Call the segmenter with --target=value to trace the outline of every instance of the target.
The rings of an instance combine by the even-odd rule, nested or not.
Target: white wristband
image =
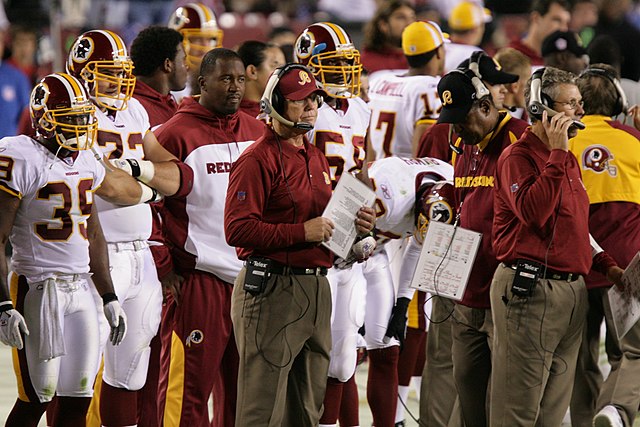
[[[154,196],[153,190],[148,186],[144,183],[138,182],[142,191],[140,199],[137,203],[145,203],[152,199]]]
[[[137,160],[140,168],[140,174],[137,179],[147,184],[152,180],[155,174],[155,168],[153,162],[145,160]]]

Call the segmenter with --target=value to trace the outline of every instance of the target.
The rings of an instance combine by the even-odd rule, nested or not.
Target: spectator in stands
[[[627,0],[603,0],[601,4],[600,14],[598,23],[596,30],[596,35],[605,34],[610,35],[616,42],[617,46],[629,48],[626,51],[622,50],[623,58],[621,65],[621,77],[637,81],[640,79],[640,57],[634,49],[640,45],[640,30],[633,26],[626,15],[631,10],[631,1]]]
[[[589,64],[589,58],[580,38],[575,32],[569,31],[555,31],[545,38],[542,45],[541,52],[545,66],[550,66],[571,72],[577,75],[581,73]]]
[[[415,11],[411,3],[406,0],[391,0],[383,3],[378,9],[372,20],[365,26],[363,48],[361,52],[361,61],[363,65],[371,73],[385,69],[407,69],[408,65],[401,46],[402,38],[402,33],[405,27],[415,21]]]
[[[558,30],[563,31],[567,31],[571,16],[570,11],[571,7],[568,0],[534,0],[531,8],[529,32],[520,40],[511,41],[510,46],[520,51],[530,58],[533,66],[540,66],[544,63],[541,55],[542,41],[551,33]]]
[[[23,25],[13,25],[10,30],[10,34],[11,38],[10,47],[11,54],[7,62],[22,71],[29,81],[31,85],[35,85],[38,78],[38,67],[36,61],[36,53],[38,45],[38,36],[34,28]]]
[[[490,12],[474,2],[468,1],[462,1],[453,9],[448,20],[448,24],[451,43],[445,45],[446,54],[445,61],[445,74],[454,69],[462,62],[470,57],[473,52],[482,50],[479,46],[482,40],[485,30],[485,23],[490,22],[492,18]]]
[[[21,71],[6,61],[0,62],[0,137],[13,136],[17,135],[17,128],[20,117],[23,111],[29,104],[29,100],[31,85],[28,80]],[[0,59],[3,56],[4,50],[5,31],[0,29]]]
[[[596,0],[575,0],[571,13],[571,18],[569,26],[570,30],[578,33],[585,46],[588,46],[595,36],[595,27],[598,22],[598,18],[599,8]]]

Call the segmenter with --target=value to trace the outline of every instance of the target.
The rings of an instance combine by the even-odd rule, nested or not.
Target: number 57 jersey
[[[21,200],[11,233],[10,240],[14,250],[11,269],[26,277],[31,282],[41,281],[57,273],[78,274],[89,272],[89,259],[86,223],[91,211],[95,189],[99,186],[104,178],[104,170],[89,151],[80,151],[65,159],[58,158],[38,142],[25,135],[0,139],[0,189],[17,197]]]

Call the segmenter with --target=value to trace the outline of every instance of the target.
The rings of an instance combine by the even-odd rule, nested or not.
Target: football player
[[[329,164],[333,189],[342,174],[361,170],[365,156],[365,139],[371,114],[367,104],[359,97],[361,70],[360,55],[346,31],[338,25],[328,22],[319,22],[306,27],[294,43],[294,56],[296,61],[308,67],[329,96],[320,107],[314,129],[307,134],[310,141],[324,152]],[[356,362],[356,343],[358,339],[357,331],[364,321],[364,291],[365,283],[360,264],[352,264],[345,268],[333,268],[329,270],[328,277],[332,292],[332,346],[326,394],[324,404],[325,409],[320,420],[320,426],[336,425],[339,413],[345,414],[340,421],[341,425],[350,426],[358,425],[357,412],[358,399],[346,401],[342,399],[345,381],[354,381]],[[354,329],[346,318],[354,320],[359,326]],[[362,296],[352,298],[352,294]]]
[[[114,349],[125,337],[126,317],[114,290],[109,271],[106,244],[93,201],[96,192],[115,203],[136,203],[141,197],[141,185],[121,171],[106,172],[89,151],[96,137],[95,109],[81,83],[70,75],[61,73],[46,76],[34,88],[30,97],[30,114],[36,134],[34,138],[24,135],[0,139],[0,203],[4,212],[0,217],[0,241],[3,248],[9,238],[14,250],[11,260],[10,289],[7,285],[7,264],[4,251],[0,251],[0,341],[15,348],[13,353],[19,396],[7,420],[7,426],[36,426],[54,395],[58,395],[58,412],[65,425],[83,425],[93,390],[92,378],[97,370],[100,348],[98,329],[100,317],[104,314],[110,329],[108,349]],[[93,283],[100,298],[100,309],[96,309],[91,289]]]
[[[83,33],[77,38],[70,50],[67,65],[68,71],[82,82],[95,106],[98,125],[97,152],[108,167],[114,166],[127,172],[140,181],[150,186],[149,195],[143,201],[157,200],[152,191],[156,190],[165,196],[183,196],[191,190],[193,171],[163,148],[150,130],[148,114],[141,104],[131,97],[136,80],[132,73],[132,63],[122,39],[112,31],[94,30]],[[112,280],[118,294],[122,296],[123,307],[129,318],[131,332],[120,347],[106,347],[104,357],[104,371],[100,395],[100,416],[104,425],[115,426],[129,426],[137,423],[136,391],[144,385],[149,357],[149,343],[157,331],[161,315],[162,291],[148,243],[152,220],[150,207],[146,204],[125,207],[116,205],[97,197],[96,207],[103,226],[108,248]],[[98,424],[90,418],[88,422]]]
[[[377,74],[371,79],[369,95],[372,114],[369,134],[372,151],[367,154],[377,159],[394,155],[406,157],[415,156],[418,139],[427,128],[434,123],[441,108],[441,102],[437,94],[437,84],[444,68],[445,51],[444,44],[446,40],[438,25],[432,22],[417,21],[404,28],[402,36],[402,46],[410,68],[406,74],[398,75],[391,73]]]
[[[219,28],[215,14],[209,7],[201,3],[189,3],[177,8],[170,18],[167,26],[172,29],[179,31],[183,36],[183,42],[186,55],[187,65],[190,71],[186,88],[173,94],[179,103],[185,96],[200,94],[200,87],[198,81],[198,76],[200,73],[200,65],[203,57],[208,51],[217,47],[222,47],[223,31]]]

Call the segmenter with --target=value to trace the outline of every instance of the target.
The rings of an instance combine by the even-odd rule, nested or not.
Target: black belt
[[[576,273],[561,272],[549,268],[543,269],[544,277],[540,277],[548,280],[555,280],[571,282],[578,280],[581,275],[582,274]],[[510,265],[509,267],[514,270],[516,270],[516,265]]]
[[[310,268],[298,267],[292,267],[279,264],[273,263],[269,270],[270,273],[280,275],[303,275],[326,276],[329,269],[326,267],[314,267]]]

